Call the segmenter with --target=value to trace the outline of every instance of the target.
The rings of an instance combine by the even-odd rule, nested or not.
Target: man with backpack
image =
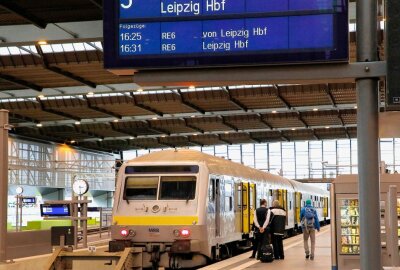
[[[320,231],[320,225],[317,213],[315,209],[313,208],[312,203],[310,199],[309,199],[307,200],[306,201],[306,206],[301,209],[300,216],[301,224],[303,232],[304,247],[306,256],[305,258],[307,259],[314,260],[315,244],[315,230]],[[308,238],[311,238],[311,253],[310,251],[308,243]]]

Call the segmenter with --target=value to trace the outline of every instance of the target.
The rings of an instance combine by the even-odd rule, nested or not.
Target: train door
[[[324,198],[323,199],[323,217],[326,218],[328,217],[328,203],[329,205],[328,198],[326,197]]]
[[[250,215],[249,206],[249,184],[248,182],[244,182],[243,181],[241,191],[242,189],[242,223],[243,221],[242,228],[242,232],[245,233],[249,233],[250,229],[250,223],[249,225],[250,218],[249,220]]]
[[[278,189],[278,194],[277,198],[278,196],[277,200],[278,200],[280,205],[283,206],[284,206],[284,202],[283,191],[285,190],[281,189]]]
[[[235,182],[235,222],[236,232],[243,232],[242,211],[243,207],[242,209],[242,184],[237,182]]]
[[[215,236],[218,237],[221,235],[220,227],[221,223],[220,217],[221,211],[221,189],[220,191],[221,186],[220,179],[216,179],[215,182],[215,224]]]
[[[252,184],[254,183],[250,184],[249,201],[250,202],[249,221],[250,227],[253,223],[254,219],[254,213],[256,209],[256,184]]]
[[[300,219],[301,203],[301,193],[299,192],[295,192],[295,223],[300,224]]]

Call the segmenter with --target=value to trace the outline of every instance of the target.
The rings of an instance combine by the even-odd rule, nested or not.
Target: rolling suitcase
[[[272,246],[270,244],[266,244],[261,248],[260,261],[264,263],[271,262],[274,260],[274,255]]]

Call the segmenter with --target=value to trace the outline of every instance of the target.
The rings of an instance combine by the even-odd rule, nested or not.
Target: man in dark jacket
[[[260,207],[255,210],[254,215],[254,222],[256,234],[256,237],[258,241],[257,253],[257,257],[259,260],[261,253],[261,249],[265,244],[269,243],[269,237],[267,229],[267,227],[269,224],[271,216],[271,212],[267,207],[267,202],[264,198],[260,202]]]
[[[271,222],[272,243],[274,252],[274,258],[283,260],[284,258],[283,242],[283,238],[285,230],[286,220],[286,213],[285,209],[281,207],[278,200],[274,200],[276,201],[273,201],[273,205],[270,209],[273,214],[273,218]]]

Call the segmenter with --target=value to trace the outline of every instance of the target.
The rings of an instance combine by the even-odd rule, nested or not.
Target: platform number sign
[[[121,6],[123,9],[127,9],[131,8],[133,4],[133,0],[125,0],[121,1]],[[125,1],[126,3],[126,4],[124,3]]]

